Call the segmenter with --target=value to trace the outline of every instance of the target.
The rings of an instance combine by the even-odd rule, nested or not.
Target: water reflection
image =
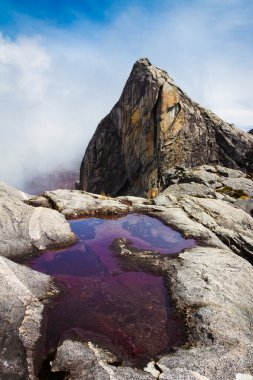
[[[84,339],[90,339],[103,345],[126,358],[136,359],[147,356],[153,356],[164,351],[169,347],[180,344],[182,337],[181,322],[173,319],[163,278],[149,273],[125,271],[111,251],[111,244],[115,238],[126,237],[133,246],[139,249],[150,249],[158,251],[162,254],[168,254],[178,252],[195,244],[194,240],[186,240],[177,232],[166,226],[158,220],[144,215],[131,214],[118,219],[103,219],[93,218],[70,221],[71,226],[79,239],[79,243],[63,250],[47,252],[31,261],[30,265],[41,272],[53,275],[64,284],[67,290],[53,303],[51,308],[47,310],[46,343],[47,349],[54,347],[66,334],[73,333]]]

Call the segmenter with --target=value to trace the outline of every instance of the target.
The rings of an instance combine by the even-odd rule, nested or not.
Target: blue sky
[[[141,57],[148,57],[153,64],[166,70],[180,87],[199,103],[213,111],[226,120],[245,130],[253,126],[253,99],[252,95],[253,81],[253,0],[156,0],[101,1],[95,0],[0,0],[0,148],[1,154],[0,179],[17,186],[34,172],[42,172],[58,166],[70,166],[75,162],[80,161],[86,146],[98,123],[110,110],[119,97],[134,62]]]
[[[9,32],[12,33],[11,27],[14,26],[16,30],[23,31],[19,28],[27,27],[18,22],[19,15],[28,15],[35,19],[41,20],[66,27],[74,24],[79,19],[86,19],[98,23],[109,23],[121,12],[130,7],[138,7],[147,12],[158,12],[169,5],[172,9],[172,7],[181,3],[187,5],[188,1],[180,1],[162,0],[158,1],[150,0],[130,0],[126,1],[120,0],[36,0],[1,0],[1,14],[0,18],[2,26]]]

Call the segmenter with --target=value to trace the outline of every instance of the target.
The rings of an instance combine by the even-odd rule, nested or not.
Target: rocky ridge
[[[39,340],[41,336],[40,332],[44,305],[42,301],[52,295],[58,293],[50,277],[15,263],[5,258],[0,257],[0,322],[0,372],[2,380],[37,379],[38,367],[36,361],[41,361],[41,349]]]
[[[35,208],[27,204],[31,196],[10,187],[2,183],[0,185],[0,213],[1,217],[0,232],[0,251],[2,256],[10,258],[26,256],[46,249],[55,248],[74,243],[76,239],[64,217],[59,213],[48,208],[40,207]]]
[[[148,59],[140,59],[134,65],[120,98],[111,111],[100,123],[86,150],[80,169],[80,189],[96,193],[104,193],[110,195],[122,195],[128,194],[142,196],[156,194],[166,188],[166,178],[168,170],[176,166],[193,167],[205,164],[218,164],[252,173],[253,169],[253,137],[248,133],[244,132],[225,122],[209,111],[191,100],[174,82],[164,70],[159,69],[150,63]]]
[[[145,58],[135,63],[119,100],[108,115],[100,123],[87,149],[81,166],[80,177],[80,190],[63,190],[47,191],[39,196],[31,196],[4,184],[0,184],[0,380],[37,379],[43,358],[42,336],[43,310],[50,298],[58,293],[52,277],[44,275],[18,263],[24,257],[38,254],[44,250],[60,247],[76,242],[76,238],[65,219],[86,216],[118,216],[129,213],[143,213],[158,218],[184,235],[198,240],[198,246],[170,257],[151,251],[134,249],[126,239],[119,238],[114,241],[117,259],[134,270],[141,270],[162,275],[168,285],[168,295],[173,302],[175,315],[183,315],[187,332],[187,343],[167,353],[151,359],[144,369],[131,368],[119,362],[117,357],[90,342],[74,340],[66,335],[57,348],[56,355],[51,364],[52,377],[64,376],[65,380],[150,380],[154,379],[171,380],[253,380],[252,358],[253,352],[253,267],[253,182],[250,176],[253,172],[253,142],[252,131],[245,133],[224,122],[210,111],[193,102],[173,81],[166,72],[155,67]]]
[[[118,258],[126,263],[132,268],[161,272],[170,284],[170,293],[177,311],[184,314],[188,332],[188,344],[174,351],[152,360],[143,371],[119,365],[115,358],[90,342],[78,342],[67,339],[59,345],[56,357],[52,364],[52,371],[64,371],[68,373],[67,379],[71,380],[88,378],[93,379],[162,379],[166,380],[181,379],[229,380],[234,379],[253,379],[252,369],[253,339],[251,328],[253,321],[253,269],[251,264],[253,251],[253,219],[250,213],[240,208],[238,201],[251,202],[252,198],[253,181],[242,172],[219,166],[208,166],[204,165],[193,169],[177,168],[168,172],[167,179],[170,184],[165,191],[153,199],[125,196],[112,198],[80,191],[59,190],[43,193],[52,206],[69,217],[84,215],[118,215],[130,212],[140,212],[159,218],[165,223],[182,232],[185,237],[192,237],[200,241],[200,246],[186,250],[173,259],[169,259],[154,252],[144,251],[135,252],[123,239],[115,242],[118,247]],[[248,187],[240,188],[246,179]],[[179,190],[175,191],[175,186],[179,186]]]
[[[25,256],[36,254],[45,249],[60,247],[74,243],[76,239],[63,215],[52,209],[41,207],[35,208],[25,203],[29,201],[30,196],[1,182],[0,187],[0,303],[0,368],[1,380],[36,379],[38,371],[37,362],[41,362],[41,350],[39,340],[41,336],[40,331],[45,300],[58,292],[53,283],[52,278],[15,263],[8,259],[14,259],[18,261]]]

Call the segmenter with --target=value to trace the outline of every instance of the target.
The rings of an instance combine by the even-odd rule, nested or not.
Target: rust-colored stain
[[[181,154],[178,150],[177,139],[178,134],[185,124],[185,115],[183,110],[179,110],[181,111],[179,113],[170,127],[171,128],[167,128],[166,133],[163,134],[163,145],[167,147],[173,144],[173,148],[175,153],[176,158],[174,161],[171,157],[170,161],[174,164],[180,164],[181,160],[182,159]]]
[[[159,191],[157,187],[153,187],[155,188],[150,188],[147,193],[147,199],[153,199],[158,195]]]
[[[149,130],[146,135],[145,137],[146,143],[147,154],[148,158],[152,158],[154,153],[153,135],[153,134],[151,130]]]
[[[135,127],[139,122],[140,113],[139,115],[139,110],[138,108],[132,113],[131,120],[132,123]]]
[[[181,109],[179,113],[175,119],[173,124],[170,130],[170,134],[173,136],[177,135],[180,130],[181,130],[184,125],[185,119],[185,117],[183,109]]]
[[[169,85],[168,85],[163,87],[163,90],[161,96],[161,117],[160,128],[162,133],[165,134],[173,122],[174,121],[174,117],[167,110],[173,107],[178,103],[180,98],[177,90]]]
[[[167,113],[167,109],[171,107],[172,107],[179,102],[180,98],[179,94],[177,90],[171,86],[167,84],[166,87],[164,84],[163,89],[161,95],[161,113]]]

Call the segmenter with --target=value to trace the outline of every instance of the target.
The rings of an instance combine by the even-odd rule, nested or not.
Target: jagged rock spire
[[[246,171],[253,172],[253,138],[247,132],[242,132],[191,100],[174,82],[165,71],[158,68],[151,64],[147,58],[142,58],[135,63],[120,98],[111,111],[100,123],[86,150],[80,169],[80,188],[88,191],[113,195],[120,194],[147,195],[150,191],[159,192],[166,184],[166,170],[178,165],[189,167],[205,164],[219,164],[233,168],[239,168]]]

